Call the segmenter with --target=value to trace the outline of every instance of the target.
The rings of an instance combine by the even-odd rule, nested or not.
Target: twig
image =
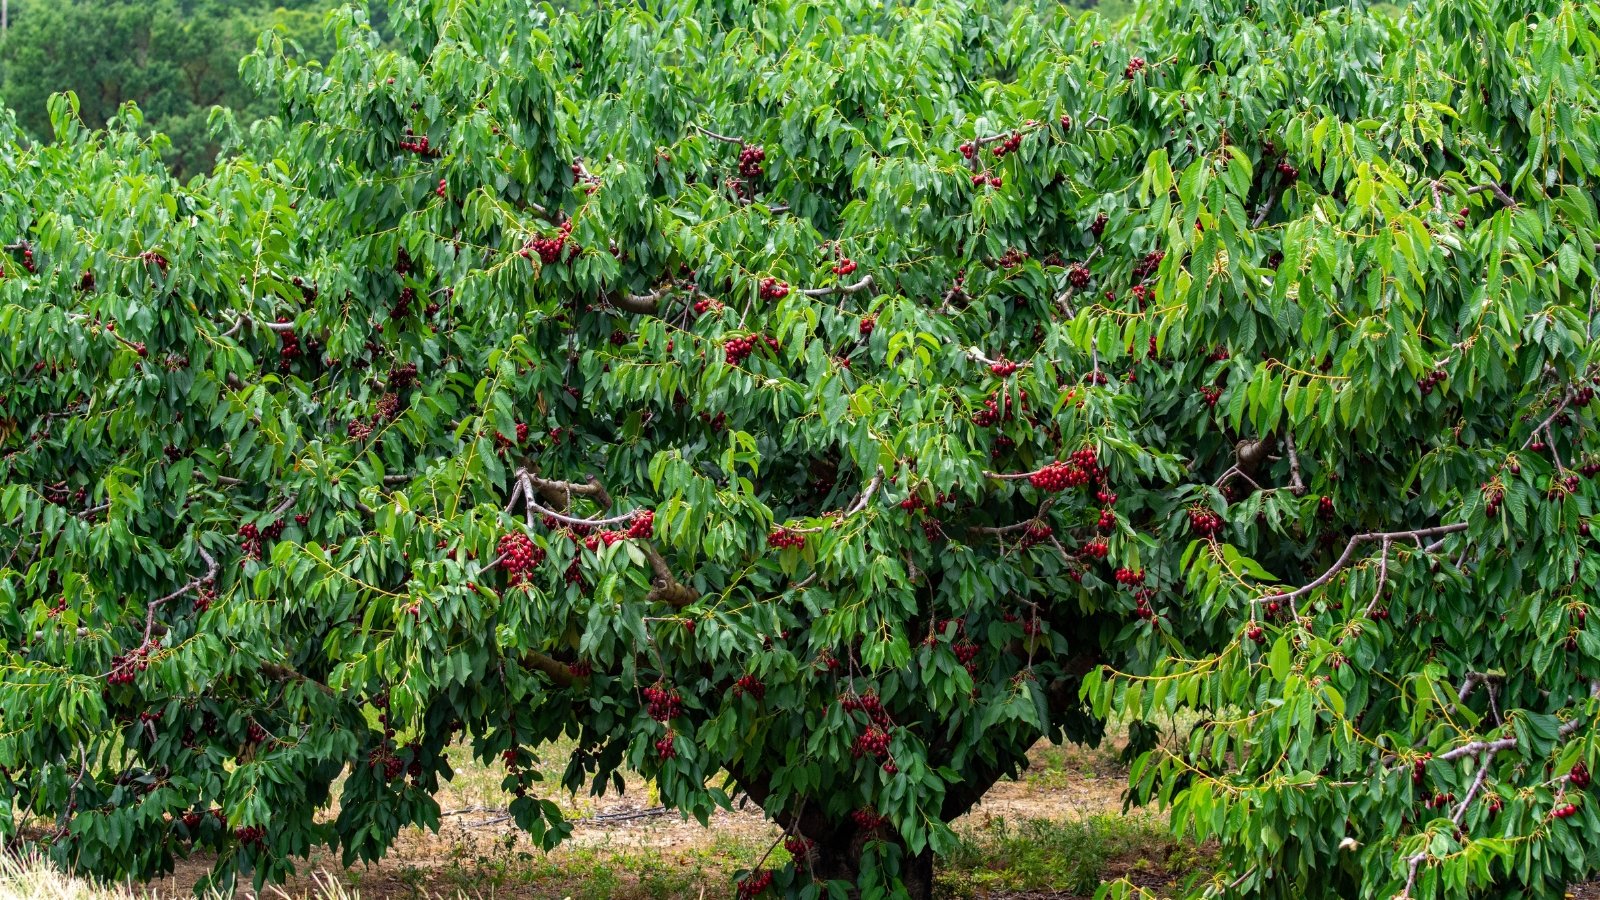
[[[1388,576],[1388,558],[1392,540],[1385,537],[1382,541],[1379,562],[1379,568],[1375,592],[1364,614],[1365,617],[1370,618],[1377,608],[1381,600]]]
[[[1561,413],[1566,407],[1573,395],[1571,391],[1566,391],[1547,417],[1536,426],[1520,448],[1526,450],[1542,430],[1548,435],[1548,430],[1551,424]]]

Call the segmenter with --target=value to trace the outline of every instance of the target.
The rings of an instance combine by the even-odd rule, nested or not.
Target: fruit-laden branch
[[[530,519],[534,512],[566,525],[594,527],[616,525],[635,521],[643,510],[635,510],[613,517],[587,519],[570,516],[544,506],[534,499],[535,491],[553,491],[564,500],[577,493],[595,498],[604,507],[610,506],[611,498],[600,483],[591,476],[586,484],[554,481],[539,478],[523,469],[516,473],[517,485],[510,500],[513,505],[520,496]],[[675,577],[650,537],[632,537],[648,559],[653,572],[652,589],[646,598],[651,601],[661,601],[678,608],[686,607],[699,599],[699,592],[684,584]]]
[[[1360,545],[1373,542],[1391,543],[1398,540],[1414,540],[1420,547],[1423,538],[1447,535],[1464,531],[1469,527],[1466,522],[1407,531],[1383,532],[1373,532],[1352,536],[1340,556],[1331,567],[1315,580],[1300,588],[1287,592],[1266,595],[1255,599],[1252,603],[1289,602],[1304,596],[1329,582],[1352,562],[1356,550]]]

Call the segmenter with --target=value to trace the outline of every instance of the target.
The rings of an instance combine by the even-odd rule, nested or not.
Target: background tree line
[[[70,90],[77,94],[83,121],[98,128],[128,100],[140,106],[151,129],[165,134],[172,142],[166,160],[182,178],[208,170],[221,146],[208,123],[214,108],[225,107],[246,123],[272,111],[239,78],[238,65],[265,29],[277,30],[307,58],[324,59],[332,48],[332,36],[325,27],[326,14],[338,0],[10,0],[9,27],[0,46],[0,102],[16,112],[21,125],[36,138],[49,136],[47,100],[52,93]],[[387,5],[379,3],[371,11],[376,25],[386,18]]]
[[[341,0],[9,0],[9,27],[0,43],[0,104],[14,111],[24,129],[36,138],[49,135],[47,100],[52,93],[74,91],[85,123],[98,128],[125,102],[136,102],[150,128],[171,140],[166,161],[184,179],[209,169],[223,144],[209,120],[218,106],[232,112],[236,120],[245,124],[272,113],[268,103],[248,89],[239,77],[238,64],[265,30],[276,30],[307,59],[325,59],[334,45],[325,17]],[[1069,0],[1065,6],[1095,11],[1112,21],[1132,13],[1135,0]],[[362,1],[374,25],[383,33],[388,17],[388,3]]]

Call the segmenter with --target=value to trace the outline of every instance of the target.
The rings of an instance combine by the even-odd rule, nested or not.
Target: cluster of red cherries
[[[782,299],[788,295],[790,288],[788,284],[773,277],[769,276],[762,278],[758,285],[758,296],[765,300],[777,300]]]
[[[429,138],[425,135],[415,136],[410,128],[406,128],[406,139],[402,139],[399,144],[400,149],[423,156],[438,156],[440,151],[436,148],[430,146]]]
[[[766,692],[766,686],[760,678],[752,674],[747,674],[740,677],[736,682],[733,691],[735,696],[747,694],[758,700],[763,699]]]
[[[545,549],[536,546],[527,535],[519,532],[512,532],[502,536],[497,545],[497,553],[501,560],[500,565],[507,571],[510,584],[515,585],[524,584],[530,581],[532,572],[545,558]]]
[[[972,420],[975,425],[985,428],[992,427],[1001,421],[1010,419],[1014,416],[1012,395],[1008,392],[999,394],[1000,400],[996,400],[996,394],[991,394],[984,402],[984,409],[972,415]],[[1017,391],[1016,396],[1016,406],[1026,406],[1027,395],[1026,391]]]
[[[876,692],[870,690],[866,693],[858,695],[853,692],[840,697],[839,701],[841,708],[847,712],[862,711],[868,716],[870,720],[879,725],[888,725],[891,721],[888,712],[884,709]]]
[[[675,758],[677,754],[675,746],[675,735],[669,731],[665,736],[656,741],[655,745],[658,755],[661,760],[669,760]]]
[[[1287,183],[1291,183],[1298,179],[1299,172],[1298,168],[1286,161],[1281,161],[1276,165],[1276,170],[1280,175],[1283,181]]]
[[[1424,396],[1430,394],[1436,385],[1447,379],[1447,373],[1442,370],[1434,370],[1426,375],[1418,381],[1418,386]]]
[[[626,536],[633,539],[650,539],[653,535],[654,510],[640,510],[633,516]]]
[[[768,547],[775,549],[799,548],[805,544],[805,535],[793,529],[781,526],[772,530],[767,537]]]
[[[1011,135],[996,143],[991,149],[991,153],[998,159],[1017,151],[1020,147],[1023,137],[1021,132],[1014,131]]]
[[[1089,269],[1084,264],[1074,264],[1068,268],[1067,274],[1069,282],[1074,289],[1081,290],[1087,288],[1091,280],[1091,274]]]
[[[1204,537],[1213,537],[1223,529],[1225,523],[1222,517],[1211,509],[1195,505],[1188,510],[1188,514],[1191,527],[1199,534]]]
[[[530,252],[537,253],[544,264],[551,264],[559,261],[572,229],[572,223],[570,219],[561,225],[557,235],[552,238],[539,237],[531,238],[521,252],[521,256],[528,257]]]
[[[863,830],[870,831],[875,830],[883,826],[887,820],[876,809],[863,807],[852,812],[851,816],[856,825]]]
[[[765,159],[765,152],[763,146],[751,144],[746,144],[741,147],[738,160],[738,170],[741,176],[748,178],[756,178],[763,175],[763,163]]]
[[[240,527],[238,534],[241,538],[240,545],[240,550],[247,559],[260,560],[262,555],[263,543],[259,528],[254,523],[246,523]]]
[[[107,684],[111,686],[132,684],[138,672],[145,671],[148,667],[148,657],[159,646],[153,639],[142,643],[126,653],[113,658],[111,671],[106,678]]]
[[[865,338],[869,337],[875,329],[877,322],[877,315],[867,315],[861,320],[859,326],[859,332],[861,337]]]
[[[1142,569],[1136,570],[1126,567],[1119,567],[1113,575],[1117,583],[1126,586],[1140,585],[1144,583],[1146,579],[1146,572]]]
[[[846,257],[839,259],[832,268],[833,273],[838,276],[844,276],[852,273],[857,270],[857,265],[851,258]]]
[[[506,435],[496,432],[495,437],[496,443],[503,448],[507,448],[513,446],[520,446],[526,439],[529,432],[529,426],[525,423],[516,423],[515,428],[515,439],[509,438]]]
[[[869,727],[857,737],[852,747],[852,755],[856,758],[867,756],[881,759],[889,753],[890,736],[888,732],[874,725]]]
[[[759,896],[771,887],[773,880],[772,872],[765,870],[759,870],[751,873],[738,882],[737,895],[738,900],[748,900]]]
[[[662,684],[658,683],[643,689],[642,695],[647,702],[647,712],[652,719],[664,723],[680,715],[682,711],[682,698],[678,692]]]
[[[1123,73],[1126,80],[1131,80],[1146,67],[1146,61],[1141,57],[1136,56],[1130,59],[1126,66]]]
[[[759,345],[762,340],[775,352],[780,348],[780,344],[775,338],[753,334],[748,336],[728,338],[724,343],[725,358],[728,364],[736,366],[742,364]]]

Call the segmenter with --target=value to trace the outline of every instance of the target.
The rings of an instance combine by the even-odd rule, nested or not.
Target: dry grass
[[[500,787],[505,771],[499,763],[479,764],[462,746],[452,753],[457,774],[437,799],[448,815],[438,833],[414,829],[400,836],[391,855],[379,865],[342,869],[332,857],[314,857],[302,868],[306,874],[266,896],[297,900],[446,900],[453,898],[548,898],[578,900],[698,900],[729,895],[730,876],[757,863],[779,834],[754,808],[718,812],[707,829],[674,813],[623,817],[653,808],[658,801],[649,783],[631,776],[622,795],[568,795],[557,785],[566,758],[561,747],[546,748],[538,767],[547,777],[543,794],[579,823],[571,839],[549,854],[537,849],[508,822],[492,822],[510,799]],[[1118,756],[1120,741],[1094,749],[1039,744],[1030,754],[1031,767],[1020,779],[998,783],[981,804],[955,825],[962,847],[940,864],[940,895],[951,898],[1021,896],[1062,898],[1088,896],[1103,878],[1130,876],[1158,890],[1205,863],[1192,849],[1169,839],[1163,822],[1147,816],[1124,816],[1120,805],[1125,773]],[[32,863],[19,870],[14,863],[0,882],[0,900],[127,900],[129,895],[62,878]],[[140,887],[139,894],[176,898],[189,895],[210,861],[197,855],[167,879]],[[787,857],[779,847],[767,862],[780,865]]]

